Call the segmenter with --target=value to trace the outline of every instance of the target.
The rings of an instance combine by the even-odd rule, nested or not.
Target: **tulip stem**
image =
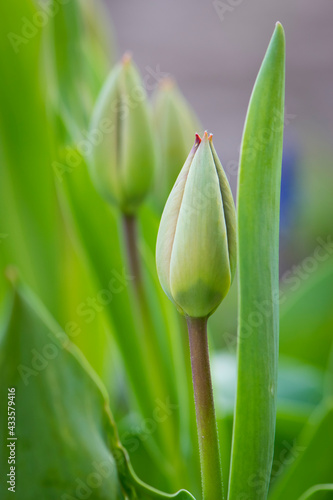
[[[139,258],[136,245],[137,245],[137,235],[136,220],[135,216],[127,215],[123,214],[123,221],[124,231],[126,243],[126,248],[128,255],[128,259],[131,273],[133,275],[136,292],[138,294],[140,294],[141,290],[142,277],[141,276],[141,270]]]
[[[158,346],[151,317],[149,306],[146,295],[143,279],[139,254],[137,245],[138,241],[136,218],[135,216],[124,215],[123,218],[124,229],[129,268],[133,279],[133,285],[136,298],[139,307],[146,336],[147,343],[153,359],[156,359],[158,351]]]
[[[202,488],[203,492],[203,500],[219,500],[224,498],[222,476],[216,420],[214,406],[209,358],[207,332],[207,318],[191,318],[187,317],[187,322],[189,337],[193,384],[195,403],[198,436],[200,455]]]
[[[151,364],[154,364],[158,374],[159,373],[157,361],[159,349],[151,317],[149,306],[146,295],[143,279],[139,254],[137,245],[138,241],[136,220],[135,216],[123,215],[123,221],[126,247],[128,259],[128,263],[133,280],[133,286],[137,303],[139,310],[145,335],[145,347],[151,358]],[[153,378],[156,385],[158,382],[162,383],[159,376]],[[152,371],[154,366],[149,366]]]
[[[149,306],[147,299],[144,285],[138,248],[137,221],[135,216],[123,215],[123,221],[129,267],[133,278],[134,289],[146,332],[151,334],[151,338],[148,339],[150,345],[157,349],[158,349],[154,332],[154,325],[152,324]]]

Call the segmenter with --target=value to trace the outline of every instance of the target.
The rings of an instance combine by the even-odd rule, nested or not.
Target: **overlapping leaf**
[[[119,441],[116,428],[109,407],[108,399],[105,389],[80,352],[69,340],[59,327],[32,294],[20,285],[14,292],[9,303],[7,320],[2,338],[0,365],[2,375],[0,388],[1,402],[7,401],[8,388],[15,388],[16,436],[16,469],[19,476],[16,486],[16,496],[30,500],[67,500],[86,495],[96,500],[149,499],[176,498],[180,500],[194,499],[188,492],[181,491],[174,495],[168,495],[151,488],[137,479],[128,461],[127,453]],[[6,410],[2,403],[0,427],[2,435],[8,436]],[[2,445],[0,455],[1,470],[7,470],[7,448]],[[1,498],[10,499],[12,494],[2,481]]]

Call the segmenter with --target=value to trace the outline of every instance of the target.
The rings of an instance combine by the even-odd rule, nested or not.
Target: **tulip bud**
[[[121,63],[116,66],[111,72],[108,79],[101,92],[94,111],[90,131],[91,141],[93,148],[89,163],[91,175],[97,189],[106,200],[118,206],[125,214],[133,214],[147,194],[152,184],[155,159],[155,155],[152,128],[145,90],[137,70],[133,64],[130,57],[126,55]]]
[[[195,132],[200,129],[199,123],[193,111],[177,87],[176,83],[171,78],[165,78],[160,84],[153,98],[153,117],[154,129],[156,132],[159,152],[158,161],[158,174],[156,177],[154,195],[155,206],[162,212],[164,206],[170,192],[185,161],[193,141],[193,137]]]
[[[157,271],[161,285],[167,295],[184,315],[194,318],[203,318],[211,315],[228,292],[235,272],[236,258],[236,218],[234,204],[229,184],[212,143],[212,137],[205,132],[202,141],[197,134],[195,143],[181,171],[165,205],[158,233],[156,251]]]

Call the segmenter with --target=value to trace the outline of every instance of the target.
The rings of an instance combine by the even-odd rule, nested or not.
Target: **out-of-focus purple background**
[[[311,130],[329,140],[333,135],[333,28],[333,2],[318,0],[281,0],[277,1],[247,0],[228,0],[219,2],[200,0],[121,0],[106,0],[114,24],[119,56],[126,50],[132,51],[136,62],[144,74],[146,65],[173,74],[180,87],[197,112],[204,126],[214,133],[216,145],[224,163],[238,158],[239,146],[246,109],[253,84],[276,21],[282,22],[286,33],[287,52],[286,67],[286,106],[288,127],[297,131]]]

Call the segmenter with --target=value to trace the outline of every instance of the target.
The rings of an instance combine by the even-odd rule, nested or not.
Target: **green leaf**
[[[8,388],[15,388],[15,407],[16,419],[15,435],[16,457],[15,469],[17,474],[16,491],[18,498],[29,500],[71,500],[88,495],[97,500],[150,499],[176,498],[180,500],[194,499],[187,491],[181,491],[174,495],[168,495],[151,488],[136,477],[128,460],[127,452],[121,445],[110,409],[106,391],[100,380],[77,348],[71,343],[64,333],[30,291],[19,285],[13,293],[8,305],[8,317],[2,339],[0,362],[2,376],[0,387],[1,401],[8,401]],[[0,452],[1,470],[7,471],[9,466],[7,462],[9,450],[3,445]],[[7,426],[7,411],[1,411],[0,427],[2,435],[9,437]],[[1,481],[1,498],[10,499],[13,493],[8,491],[6,484]]]
[[[4,66],[0,83],[0,231],[3,236],[1,243],[1,269],[10,264],[17,265],[28,282],[43,298],[53,313],[57,314],[63,307],[59,303],[59,288],[63,280],[59,257],[63,249],[53,174],[51,167],[52,159],[49,124],[46,113],[42,86],[39,78],[40,44],[41,28],[35,23],[36,9],[32,0],[18,0],[14,4],[10,2],[3,5],[0,20],[0,57]]]
[[[230,479],[229,500],[235,500],[242,497],[251,500],[266,499],[272,462],[274,443],[278,346],[278,250],[279,202],[282,150],[284,102],[284,82],[285,40],[282,26],[278,23],[276,27],[255,84],[249,105],[242,142],[238,191],[238,227],[239,297],[238,368],[237,395],[234,425]]]
[[[99,0],[93,4],[92,0],[73,0],[63,3],[56,0],[51,0],[49,8],[56,13],[49,17],[45,30],[43,41],[43,61],[42,70],[47,85],[48,105],[53,107],[52,111],[57,115],[61,115],[65,120],[68,129],[82,139],[81,135],[88,129],[91,112],[96,98],[110,65],[110,48],[113,44],[110,35],[110,26],[106,28],[101,10],[103,6]]]
[[[311,488],[304,493],[299,499],[300,500],[329,500],[333,498],[333,484],[320,484],[322,485],[317,485]]]
[[[310,365],[304,365],[294,360],[280,358],[279,364],[277,402],[277,414],[275,446],[272,475],[274,481],[278,476],[282,466],[280,457],[285,455],[286,443],[293,443],[306,423],[310,415],[322,399],[322,390],[324,374]],[[211,364],[216,410],[220,440],[223,444],[220,451],[225,484],[228,471],[231,452],[231,442],[233,411],[235,398],[237,378],[236,356],[217,351],[211,358]]]
[[[330,483],[333,479],[333,457],[332,453],[333,445],[333,436],[332,432],[333,424],[333,406],[319,408],[311,418],[301,434],[294,449],[291,452],[291,456],[285,463],[290,464],[285,471],[274,483],[269,500],[294,500],[300,496],[306,489],[321,483]]]
[[[75,339],[88,353],[89,357],[102,374],[105,351],[104,333],[97,320],[94,324],[94,335],[88,334],[88,325],[76,313],[77,306],[89,296],[90,290],[87,274],[65,233],[59,209],[54,182],[53,165],[56,156],[53,149],[54,133],[53,123],[49,118],[50,113],[46,109],[54,97],[49,77],[46,86],[43,77],[52,75],[52,56],[40,61],[45,45],[45,31],[52,31],[53,24],[57,24],[60,57],[71,54],[75,58],[73,53],[74,37],[80,33],[76,28],[75,15],[81,20],[80,12],[76,6],[77,0],[72,0],[66,6],[56,0],[45,5],[45,10],[30,0],[18,0],[15,4],[9,3],[3,6],[0,22],[0,52],[4,68],[0,84],[0,265],[2,277],[4,268],[11,264],[16,266],[25,280],[43,300],[52,313],[62,325],[75,319],[80,327],[80,334]],[[57,95],[63,90],[67,81],[70,90],[75,83],[76,96],[82,104],[83,93],[78,90],[80,78],[85,78],[78,70],[78,57],[71,67],[72,73],[61,74],[63,85],[54,84]],[[71,37],[70,41],[61,31],[64,19],[63,10],[72,14],[66,25]],[[6,287],[6,281],[0,276],[0,295]],[[39,22],[43,19],[47,22],[44,28],[40,28]],[[87,41],[87,29],[79,42]],[[59,105],[60,97],[56,103],[56,112],[63,108]],[[69,62],[63,59],[62,63],[68,70]],[[86,51],[81,51],[82,57],[87,58]],[[86,63],[89,72],[92,66]],[[90,3],[94,0],[81,0]],[[86,78],[84,84],[89,86]],[[74,116],[74,110],[69,113]]]

